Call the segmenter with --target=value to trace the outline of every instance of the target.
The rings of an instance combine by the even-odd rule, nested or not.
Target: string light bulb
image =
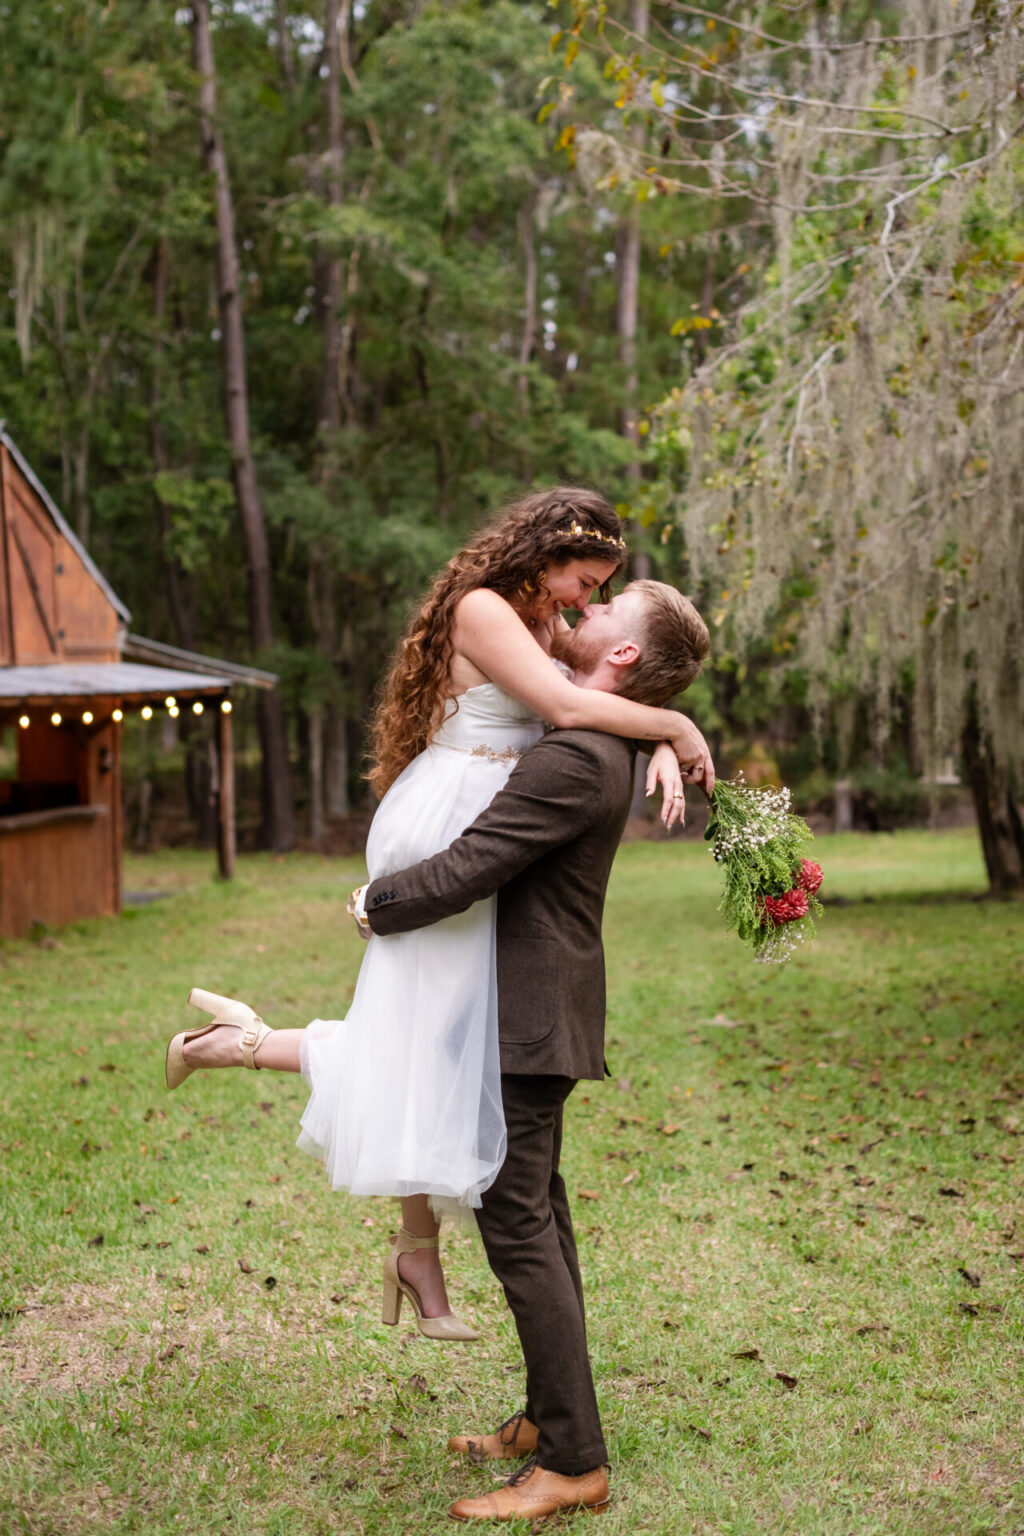
[[[82,722],[87,725],[90,725],[93,721],[93,716],[92,712],[87,710],[82,714]]]
[[[152,709],[148,704],[141,709],[141,717],[145,720],[151,720],[153,713]]]
[[[115,708],[112,713],[112,721],[120,723],[123,719],[123,711],[119,708]]]
[[[168,696],[165,700],[165,705],[169,711],[174,709],[176,705],[176,698],[173,696]]]
[[[232,705],[230,700],[223,700],[220,706],[221,712],[225,714],[230,714],[232,711]]]
[[[21,715],[18,722],[20,728],[27,729],[30,723],[29,715]]]
[[[174,719],[178,718],[180,711],[176,705],[171,705],[168,709],[168,714],[170,718]]]
[[[62,721],[62,715],[58,712],[54,712],[51,716],[51,724],[56,727],[60,725]]]
[[[192,704],[192,712],[198,716],[203,714],[204,708],[202,702],[197,700]]]

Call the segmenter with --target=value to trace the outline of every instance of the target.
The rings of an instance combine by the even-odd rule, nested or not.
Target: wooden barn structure
[[[274,686],[273,674],[209,659],[128,634],[130,616],[76,537],[0,422],[0,739],[4,747],[0,784],[0,936],[18,938],[38,924],[59,924],[121,911],[121,723],[127,710],[216,712],[218,865],[225,879],[233,874],[235,847],[231,690],[236,685]]]

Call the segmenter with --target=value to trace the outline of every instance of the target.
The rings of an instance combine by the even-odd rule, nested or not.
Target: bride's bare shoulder
[[[495,591],[485,588],[476,588],[463,595],[455,605],[454,618],[456,623],[472,623],[476,621],[522,623],[508,602]]]

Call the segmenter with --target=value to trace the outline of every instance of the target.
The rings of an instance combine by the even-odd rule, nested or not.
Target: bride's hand
[[[714,788],[716,775],[709,747],[703,735],[687,717],[680,714],[678,718],[678,728],[671,741],[684,781],[691,784],[702,785],[709,798]]]
[[[652,795],[660,783],[663,796],[660,820],[667,831],[677,824],[683,825],[685,821],[685,801],[682,775],[674,747],[669,742],[662,742],[655,747],[651,755],[646,776],[646,796]]]

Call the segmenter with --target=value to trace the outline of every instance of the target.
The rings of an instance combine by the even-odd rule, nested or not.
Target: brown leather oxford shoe
[[[609,1489],[606,1469],[602,1466],[577,1477],[570,1477],[542,1468],[532,1459],[504,1485],[481,1497],[456,1500],[450,1507],[449,1514],[454,1519],[464,1522],[475,1520],[504,1521],[519,1519],[540,1520],[561,1512],[570,1513],[580,1510],[590,1513],[603,1513],[609,1506]]]
[[[478,1463],[491,1459],[517,1459],[531,1455],[537,1449],[538,1429],[526,1417],[525,1412],[521,1411],[505,1420],[495,1432],[481,1436],[453,1436],[448,1443],[448,1451],[468,1456],[472,1462]]]

